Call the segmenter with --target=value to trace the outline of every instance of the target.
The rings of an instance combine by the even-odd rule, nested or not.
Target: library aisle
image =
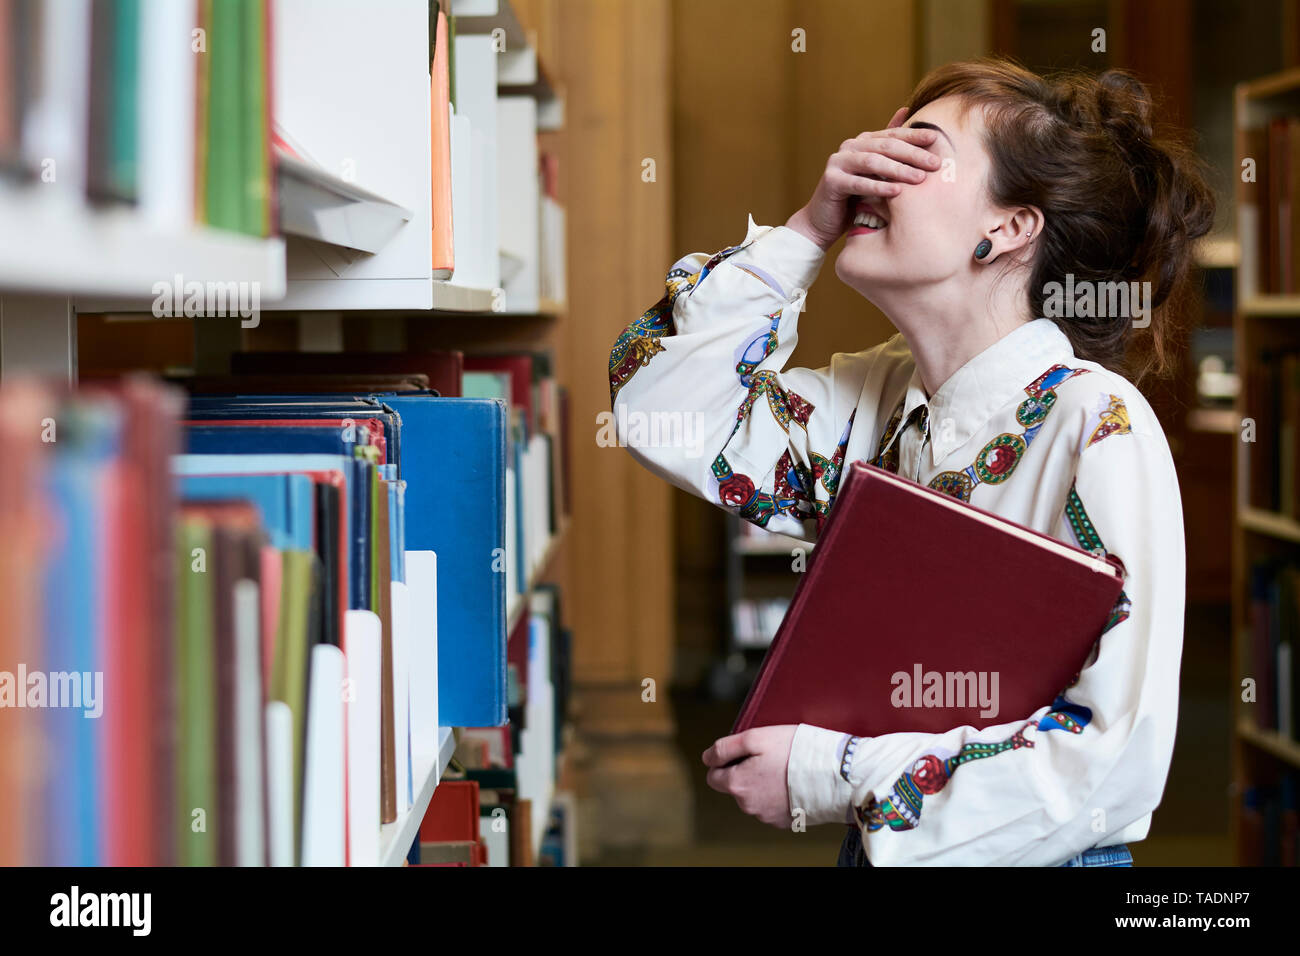
[[[476,867],[835,866],[845,825],[766,826],[717,789],[701,755],[732,730],[776,635],[799,625],[791,600],[823,545],[768,531],[764,500],[713,446],[698,461],[711,501],[638,461],[611,409],[634,372],[681,347],[673,305],[745,238],[746,222],[779,227],[804,205],[838,143],[885,124],[932,68],[999,54],[1037,71],[1129,69],[1160,95],[1162,120],[1193,134],[1219,205],[1213,231],[1196,246],[1195,297],[1172,377],[1146,390],[1177,466],[1187,539],[1185,625],[1172,765],[1148,835],[1129,841],[1135,866],[1291,866],[1298,860],[1296,640],[1300,625],[1300,258],[1300,3],[1290,0],[1143,0],[276,0],[0,0],[0,618],[0,866]],[[896,330],[882,311],[835,276],[836,243],[805,302],[789,368],[815,369],[888,340]],[[789,434],[813,412],[758,368],[778,346],[779,313],[721,364],[750,391],[723,423],[733,436],[759,398]],[[794,500],[851,472],[842,445],[763,471]],[[913,802],[855,807],[861,827],[913,828],[923,787]],[[836,791],[853,749],[844,743],[826,774]],[[713,383],[690,373],[676,385],[707,396]],[[752,266],[755,287],[785,281]]]

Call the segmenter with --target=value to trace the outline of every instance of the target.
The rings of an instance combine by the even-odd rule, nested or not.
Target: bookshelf
[[[380,866],[402,866],[415,839],[425,812],[428,808],[438,783],[447,769],[455,749],[455,737],[451,728],[441,727],[439,731],[439,746],[436,754],[416,754],[414,760],[415,799],[410,808],[392,823],[382,825],[380,832]]]
[[[1232,804],[1237,861],[1241,866],[1294,861],[1294,847],[1284,848],[1280,815],[1294,806],[1294,788],[1300,766],[1294,711],[1295,669],[1291,652],[1297,637],[1292,610],[1296,596],[1285,570],[1300,560],[1300,514],[1297,510],[1296,419],[1291,397],[1297,384],[1282,381],[1293,360],[1286,357],[1300,348],[1300,292],[1294,285],[1296,223],[1288,200],[1300,158],[1290,151],[1290,137],[1300,114],[1300,70],[1293,69],[1236,86],[1234,124],[1236,170],[1243,170],[1248,159],[1257,161],[1255,182],[1239,174],[1236,184],[1237,255],[1236,260],[1235,356],[1242,383],[1232,422],[1218,424],[1238,434],[1234,485],[1232,658]],[[1252,441],[1245,436],[1248,421],[1258,428]],[[1254,700],[1245,691],[1247,680],[1254,681]]]
[[[479,245],[457,247],[457,268],[451,279],[435,278],[433,259],[431,118],[430,7],[428,0],[394,0],[373,6],[348,0],[265,0],[269,21],[267,55],[270,188],[263,195],[275,224],[270,235],[247,234],[189,220],[188,211],[88,203],[76,191],[9,179],[0,163],[0,221],[22,225],[0,233],[0,385],[26,372],[76,383],[79,370],[103,375],[94,347],[78,352],[78,314],[112,313],[120,336],[148,337],[156,283],[182,275],[186,283],[256,283],[267,322],[241,329],[233,319],[176,316],[168,321],[192,325],[193,360],[149,350],[142,369],[227,374],[233,353],[285,346],[302,351],[350,352],[343,331],[360,329],[364,350],[546,353],[548,383],[558,389],[563,367],[557,332],[568,314],[564,299],[565,235],[553,166],[544,179],[540,157],[563,150],[563,97],[537,54],[537,29],[529,29],[506,0],[454,0],[441,6],[465,21],[466,47],[500,29],[509,46],[498,77],[496,59],[461,57],[458,125],[460,154],[452,165],[457,220]],[[402,866],[457,746],[454,728],[425,722],[431,740],[411,758],[412,805],[378,830],[379,864]],[[570,522],[556,505],[551,536],[532,559],[521,595],[507,595],[509,630],[533,612],[529,598],[558,576]],[[188,27],[184,4],[144,0],[141,16],[145,36],[165,9],[167,28]],[[495,138],[498,109],[516,117],[508,146]],[[555,790],[553,778],[533,816],[544,825]],[[557,478],[560,433],[554,424],[551,465]],[[446,588],[439,600],[464,603],[464,597]],[[499,152],[515,162],[497,176]],[[545,825],[534,826],[534,857]],[[560,752],[551,773],[567,765]]]

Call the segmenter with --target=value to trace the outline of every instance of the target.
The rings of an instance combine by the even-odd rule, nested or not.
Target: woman
[[[848,823],[840,864],[1132,865],[1126,844],[1145,837],[1167,775],[1175,732],[1185,573],[1181,503],[1171,454],[1153,409],[1123,373],[1130,346],[1144,346],[1144,374],[1168,370],[1188,285],[1193,242],[1209,230],[1214,207],[1197,162],[1184,147],[1154,136],[1152,99],[1139,81],[1120,71],[1047,80],[1002,59],[948,65],[927,76],[885,129],[848,139],[830,159],[811,199],[780,228],[750,227],[744,242],[711,256],[686,256],[668,272],[666,297],[620,335],[610,359],[611,399],[624,443],[651,471],[769,530],[814,540],[831,510],[844,463],[862,459],[1095,553],[1117,555],[1126,570],[1124,591],[1085,667],[1056,700],[998,726],[861,738],[809,725],[758,728],[718,740],[704,755],[710,787],[734,795],[741,809],[772,825]],[[831,244],[848,232],[834,272],[888,316],[899,334],[864,352],[837,355],[821,370],[783,368],[795,345],[797,314]],[[690,441],[648,443],[643,425],[657,413],[685,423]],[[934,542],[934,568],[917,568],[918,593],[898,600],[943,599],[926,580],[943,581],[943,542]],[[1007,626],[1015,626],[1015,581],[1008,575]]]

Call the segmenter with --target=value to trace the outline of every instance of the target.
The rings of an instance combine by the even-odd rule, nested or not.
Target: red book
[[[732,732],[759,726],[805,723],[866,737],[898,732],[940,733],[964,725],[983,727],[1021,719],[1053,700],[1073,682],[1105,627],[1123,587],[1117,559],[1104,559],[878,468],[857,461],[848,467],[831,514]]]
[[[237,375],[332,374],[423,374],[427,376],[429,386],[445,398],[462,394],[463,353],[456,350],[425,350],[409,352],[357,352],[319,353],[268,351],[235,353],[231,359],[233,372]]]
[[[472,842],[479,840],[479,785],[477,781],[445,780],[438,783],[419,829],[419,839],[421,843]]]

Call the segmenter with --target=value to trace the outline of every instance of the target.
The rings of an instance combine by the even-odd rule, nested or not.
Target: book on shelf
[[[1252,506],[1294,519],[1300,518],[1300,379],[1300,346],[1292,348],[1272,347],[1263,349],[1251,359],[1246,385],[1246,414],[1254,424],[1253,439],[1245,444],[1249,465],[1248,502]]]
[[[19,767],[43,738],[60,744],[40,775],[0,768],[0,804],[23,824],[0,823],[0,859],[7,862],[364,865],[380,862],[380,826],[412,813],[440,744],[439,726],[504,727],[507,717],[504,560],[516,557],[504,536],[507,421],[505,400],[349,390],[333,372],[329,392],[310,388],[298,394],[250,394],[226,387],[185,397],[174,387],[135,381],[91,386],[69,396],[32,386],[0,389],[14,466],[0,479],[4,617],[0,630],[0,694],[13,696],[19,668],[97,675],[130,692],[106,698],[88,683],[82,709],[0,707],[0,747]],[[526,753],[538,769],[554,764],[557,683],[551,647],[561,645],[556,594],[542,611],[521,616],[530,668],[519,712],[536,741],[521,751],[509,727],[511,759]],[[549,515],[544,481],[527,506]],[[81,718],[97,701],[104,706],[103,724]],[[59,439],[41,443],[42,420],[48,418]],[[411,367],[429,368],[431,356],[415,353]],[[352,695],[325,692],[348,679]],[[528,783],[544,794],[548,780]]]
[[[1248,640],[1240,644],[1241,658],[1235,662],[1239,676],[1252,679],[1253,697],[1242,704],[1255,726],[1262,730],[1275,732],[1290,740],[1295,740],[1297,730],[1294,707],[1298,673],[1294,651],[1300,631],[1300,568],[1293,562],[1276,559],[1256,561],[1249,571],[1250,598]]]
[[[1284,770],[1272,781],[1252,784],[1245,789],[1242,795],[1241,812],[1238,822],[1240,849],[1246,865],[1257,866],[1296,866],[1300,860],[1300,827],[1298,821],[1297,791],[1300,786],[1300,770],[1289,768]]]
[[[451,121],[447,16],[442,3],[434,0],[430,4],[431,17],[430,35],[433,46],[431,53],[431,89],[432,251],[433,278],[444,280],[452,278],[455,268],[454,224],[452,186]]]
[[[1245,130],[1247,157],[1256,160],[1253,193],[1256,205],[1256,240],[1260,254],[1256,266],[1255,284],[1259,293],[1286,295],[1298,293],[1296,259],[1300,254],[1300,211],[1295,207],[1300,198],[1300,116],[1274,116],[1263,126]]]

